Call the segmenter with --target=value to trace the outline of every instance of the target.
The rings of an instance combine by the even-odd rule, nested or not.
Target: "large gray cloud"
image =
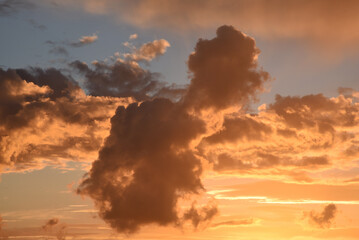
[[[145,225],[155,223],[161,225],[180,225],[184,222],[190,221],[194,227],[211,220],[217,213],[216,205],[210,202],[205,206],[196,206],[195,202],[190,209],[179,211],[177,204],[185,197],[199,194],[204,190],[201,180],[202,164],[192,143],[203,137],[207,132],[207,126],[206,119],[193,114],[192,108],[199,111],[209,109],[223,110],[233,105],[240,105],[247,104],[261,88],[263,83],[268,79],[268,74],[257,69],[256,55],[259,53],[252,38],[246,36],[231,26],[222,26],[217,31],[217,36],[210,40],[199,40],[196,46],[195,51],[189,58],[189,69],[194,74],[187,91],[181,100],[177,102],[173,102],[167,99],[159,98],[132,104],[127,107],[119,107],[111,120],[111,131],[99,153],[98,159],[93,163],[91,171],[83,180],[77,191],[81,194],[87,195],[94,199],[101,217],[119,232],[131,233],[138,230]],[[86,72],[90,71],[87,66],[78,64],[77,68]]]

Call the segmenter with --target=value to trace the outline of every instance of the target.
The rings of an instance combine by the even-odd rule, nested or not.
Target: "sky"
[[[359,235],[359,80],[359,32],[359,2],[354,0],[224,0],[132,0],[0,0],[0,239],[87,239],[142,239],[309,240],[332,239],[355,240]]]

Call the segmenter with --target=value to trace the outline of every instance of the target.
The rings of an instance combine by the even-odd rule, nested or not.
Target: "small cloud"
[[[129,38],[129,40],[133,40],[138,38],[138,35],[136,34],[131,34]]]
[[[53,46],[49,51],[49,53],[57,55],[61,55],[68,56],[69,54],[65,47],[61,46]]]
[[[212,228],[226,227],[230,227],[247,226],[257,224],[258,220],[251,218],[245,218],[243,219],[233,220],[220,222],[212,224]]]
[[[337,212],[337,208],[335,204],[328,204],[328,205],[324,207],[323,211],[319,213],[315,212],[314,210],[309,212],[304,212],[304,217],[308,218],[309,223],[316,225],[317,227],[324,228],[329,228],[331,225],[335,217]]]
[[[42,31],[46,30],[47,28],[45,25],[41,24],[40,24],[33,19],[29,19],[28,21],[33,27]]]
[[[95,32],[94,34],[87,36],[83,36],[80,38],[79,38],[77,42],[73,42],[68,45],[75,47],[80,47],[91,44],[92,43],[96,41],[97,41],[98,37],[98,36]]]
[[[134,52],[132,53],[124,54],[125,58],[127,58],[137,62],[140,61],[146,61],[148,62],[162,55],[166,52],[167,48],[170,47],[170,43],[166,40],[164,39],[160,39],[158,40],[154,40],[153,42],[149,42],[144,44],[138,49],[134,48]],[[130,42],[126,42],[125,41],[124,46],[131,48],[132,48],[132,44],[128,43]]]
[[[42,229],[47,230],[51,229],[51,228],[59,223],[59,219],[57,218],[51,218],[53,219],[49,219],[42,227]]]

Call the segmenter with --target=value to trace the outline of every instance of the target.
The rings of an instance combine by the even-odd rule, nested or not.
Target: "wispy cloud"
[[[98,40],[98,36],[95,32],[94,34],[86,36],[82,36],[82,37],[78,39],[78,41],[68,43],[70,46],[75,47],[80,47],[88,45],[93,43],[97,41]]]

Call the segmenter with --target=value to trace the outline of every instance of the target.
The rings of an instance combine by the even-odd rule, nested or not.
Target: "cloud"
[[[219,212],[216,205],[210,206],[206,206],[199,209],[193,204],[191,208],[184,213],[183,218],[184,221],[189,220],[191,221],[194,228],[198,228],[199,225],[202,224],[210,222],[214,216],[216,216]]]
[[[69,54],[65,47],[61,46],[53,46],[49,51],[49,53],[57,55],[69,56]]]
[[[229,26],[223,26],[218,29],[216,37],[211,40],[199,40],[193,53],[189,60],[189,68],[193,73],[193,77],[186,93],[180,101],[176,102],[161,98],[130,104],[127,108],[119,107],[111,120],[111,131],[89,173],[83,180],[77,192],[89,196],[94,200],[99,212],[99,216],[119,232],[131,233],[139,230],[142,226],[153,223],[160,225],[182,225],[182,222],[190,221],[195,228],[213,218],[217,212],[216,206],[211,203],[201,207],[196,207],[194,202],[190,208],[181,212],[178,208],[178,202],[184,198],[198,195],[204,190],[201,182],[202,166],[201,160],[197,155],[192,143],[203,137],[207,130],[205,119],[199,115],[193,114],[192,108],[199,111],[209,109],[224,109],[233,104],[245,104],[260,88],[267,75],[257,69],[255,57],[259,53],[252,38],[247,37],[237,30]],[[87,66],[80,65],[76,68],[89,71]],[[210,69],[209,73],[205,75],[205,71]]]
[[[131,40],[137,39],[138,37],[138,35],[136,34],[131,34],[129,38]]]
[[[51,218],[53,219],[49,219],[42,227],[42,229],[47,230],[51,229],[51,228],[59,223],[59,219],[57,218]]]
[[[63,41],[57,41],[47,40],[45,43],[49,45],[51,47],[49,51],[49,53],[54,54],[68,56],[69,54],[66,48],[66,46],[75,47],[82,47],[93,43],[98,40],[98,36],[95,32],[93,35],[87,36],[83,36],[76,41],[71,42],[67,40]],[[34,27],[39,28],[43,30],[45,28],[41,27],[44,25],[38,25],[37,23],[32,20],[30,20],[30,22]]]
[[[36,29],[38,29],[42,31],[46,30],[47,28],[45,25],[41,24],[40,24],[36,21],[33,19],[29,19],[28,21],[30,25],[34,27]]]
[[[3,16],[11,16],[11,15],[16,13],[21,9],[28,9],[34,7],[33,3],[27,2],[29,1],[17,0],[2,0],[4,1],[0,2],[0,17]]]
[[[83,161],[90,161],[95,158],[98,150],[109,129],[109,119],[114,113],[117,106],[121,104],[128,104],[128,99],[86,96],[83,91],[71,77],[66,76],[56,69],[47,69],[31,68],[33,69],[0,70],[0,148],[3,152],[0,156],[0,166],[3,171],[20,171],[39,168],[49,165],[61,165],[70,160]]]
[[[68,2],[58,1],[60,4],[80,8],[87,12],[94,14],[104,14],[114,18],[118,22],[122,23],[124,21],[135,26],[143,28],[161,28],[174,31],[180,30],[184,31],[213,28],[224,23],[236,26],[253,35],[269,39],[300,39],[315,44],[315,50],[340,53],[344,50],[348,53],[358,50],[356,44],[359,38],[357,30],[358,26],[358,17],[359,3],[355,0],[349,0],[344,3],[339,0],[318,0],[314,2],[310,0],[297,0],[289,1],[273,0],[269,1],[263,0],[248,1],[244,0],[231,0],[220,2],[213,0],[186,1],[176,0],[169,2],[162,0],[142,0],[133,2],[109,0],[99,2],[95,0],[82,1]]]
[[[151,61],[159,56],[164,54],[166,51],[167,47],[171,47],[168,41],[164,39],[160,39],[158,40],[154,40],[153,42],[149,42],[144,44],[138,49],[135,50],[134,53],[130,54],[125,54],[125,57],[135,61],[137,62],[140,61]],[[134,37],[131,34],[130,38],[131,40],[131,36]]]
[[[358,141],[357,134],[358,128],[359,106],[352,95],[346,97],[342,95],[330,98],[318,94],[299,97],[287,97],[277,96],[275,102],[265,107],[261,107],[258,114],[248,114],[238,113],[226,115],[222,124],[214,133],[202,139],[198,147],[205,158],[212,162],[215,170],[224,173],[239,173],[251,175],[266,174],[286,175],[296,181],[312,181],[307,175],[332,168],[353,168],[358,155]]]
[[[257,221],[256,219],[250,218],[243,218],[245,219],[234,220],[226,221],[215,223],[214,222],[211,226],[212,228],[227,227],[231,227],[246,226],[255,224]]]
[[[66,228],[67,228],[66,224],[62,224],[58,223],[60,222],[58,218],[51,218],[53,219],[49,219],[42,227],[42,229],[48,232],[52,232],[52,230],[55,230],[56,232],[56,239],[61,240],[65,240],[66,238]]]
[[[111,120],[112,127],[111,132],[99,154],[99,159],[95,161],[89,174],[83,181],[78,191],[93,198],[99,210],[99,215],[117,231],[130,233],[138,230],[141,226],[152,223],[162,225],[177,224],[180,218],[177,211],[178,200],[185,195],[197,194],[204,190],[200,178],[202,169],[200,160],[189,147],[189,143],[205,131],[202,121],[189,115],[177,104],[165,99],[156,99],[152,101],[145,101],[139,105],[135,103],[130,105],[126,108],[122,107],[118,108],[115,115]]]
[[[185,105],[196,110],[211,108],[219,110],[236,105],[245,105],[252,99],[256,99],[255,95],[262,91],[264,82],[269,81],[269,74],[258,68],[257,61],[257,57],[260,52],[258,48],[256,48],[254,39],[236,30],[231,26],[222,26],[217,29],[217,36],[210,40],[206,40],[200,39],[195,48],[195,52],[189,56],[188,67],[192,75],[191,83],[183,100]]]
[[[324,207],[323,211],[320,213],[318,213],[314,211],[309,212],[305,212],[304,215],[309,221],[311,223],[318,227],[323,228],[329,228],[331,225],[335,217],[337,212],[337,208],[335,204],[328,204],[328,205]]]
[[[118,58],[113,62],[95,61],[92,67],[85,63],[79,61],[75,61],[70,64],[71,67],[76,70],[85,77],[85,85],[91,95],[96,96],[128,97],[132,97],[138,101],[146,100],[155,97],[164,97],[172,99],[177,99],[181,97],[186,89],[176,85],[169,85],[163,82],[159,81],[160,76],[158,73],[154,73],[141,67],[136,61]]]
[[[79,41],[69,43],[70,46],[75,47],[80,47],[94,43],[98,38],[98,36],[95,32],[94,34],[87,36],[82,36],[82,37],[77,40]]]

